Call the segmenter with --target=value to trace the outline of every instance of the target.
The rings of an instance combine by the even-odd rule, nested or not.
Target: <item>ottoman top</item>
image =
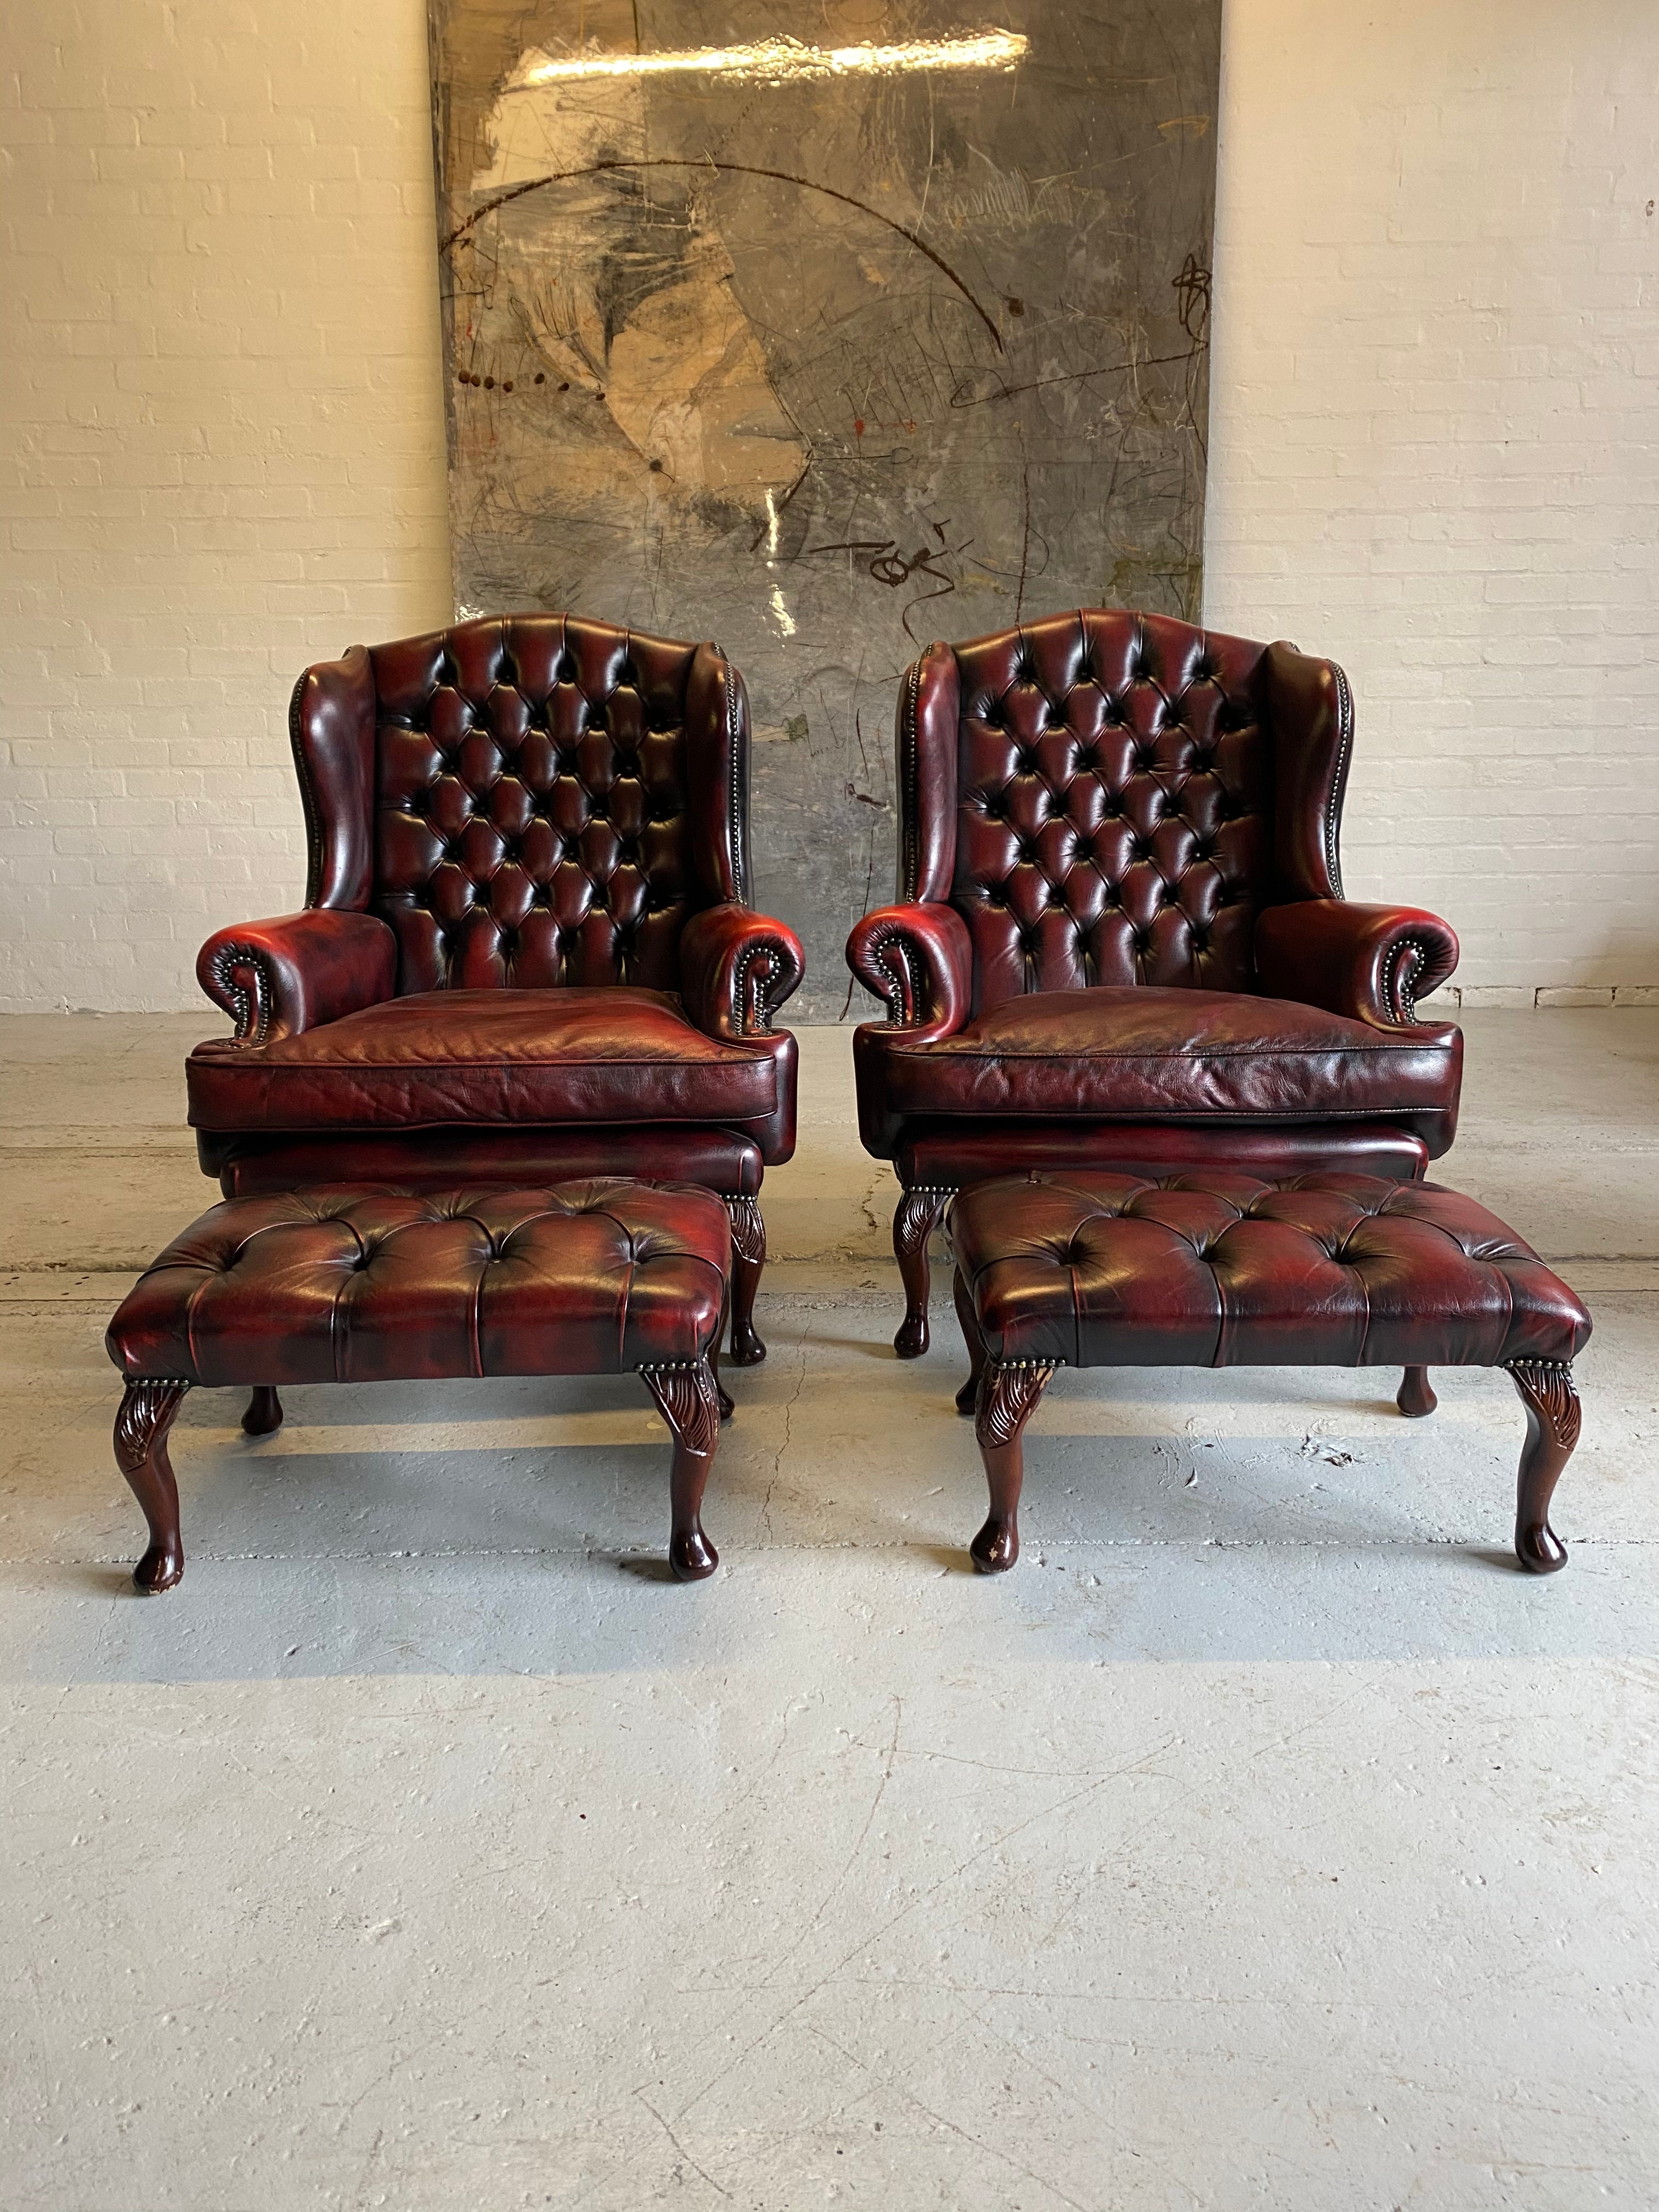
[[[1272,1181],[1219,1170],[1159,1178],[1092,1170],[1011,1176],[971,1186],[953,1200],[948,1222],[952,1250],[990,1356],[998,1361],[1077,1364],[1499,1365],[1522,1359],[1569,1362],[1590,1335],[1590,1316],[1573,1292],[1493,1213],[1459,1193],[1435,1185],[1332,1171]]]
[[[704,1188],[605,1177],[526,1190],[488,1186],[420,1193],[386,1184],[338,1184],[232,1200],[213,1206],[160,1253],[118,1309],[106,1334],[108,1353],[126,1378],[168,1378],[209,1385],[609,1372],[694,1361],[708,1354],[719,1331],[728,1279],[731,1228],[724,1202]]]

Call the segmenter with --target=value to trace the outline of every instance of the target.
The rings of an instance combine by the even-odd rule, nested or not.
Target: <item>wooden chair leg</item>
[[[246,1434],[256,1437],[275,1432],[282,1425],[283,1413],[276,1388],[269,1386],[253,1386],[250,1403],[242,1418],[241,1425]]]
[[[920,1187],[903,1190],[895,1212],[892,1232],[894,1250],[906,1295],[905,1317],[893,1341],[896,1352],[900,1358],[919,1358],[927,1351],[930,1340],[928,1308],[931,1278],[927,1241],[954,1193],[947,1188]]]
[[[975,1410],[981,1378],[986,1364],[986,1347],[977,1323],[971,1296],[960,1273],[953,1272],[953,1298],[968,1352],[970,1372],[955,1396],[957,1413],[964,1417],[972,1417]]]
[[[1525,1406],[1528,1427],[1518,1472],[1515,1548],[1521,1565],[1536,1575],[1555,1572],[1565,1563],[1566,1550],[1548,1523],[1548,1514],[1553,1493],[1580,1436],[1581,1408],[1570,1364],[1524,1360],[1510,1364],[1508,1370]]]
[[[767,1357],[767,1348],[752,1325],[754,1303],[766,1258],[765,1224],[756,1197],[733,1194],[726,1200],[732,1226],[732,1281],[731,1297],[731,1357],[734,1365],[749,1366],[760,1364]]]
[[[167,1434],[190,1383],[173,1379],[142,1379],[129,1382],[115,1419],[113,1442],[118,1464],[143,1511],[149,1532],[149,1544],[134,1571],[134,1583],[145,1593],[158,1594],[173,1587],[181,1578],[184,1561],[177,1489],[167,1446]]]
[[[694,1363],[641,1367],[638,1371],[666,1422],[674,1441],[671,1484],[671,1536],[668,1561],[676,1581],[699,1581],[714,1573],[719,1563],[716,1551],[702,1528],[700,1512],[708,1476],[719,1441],[720,1419],[718,1391],[710,1362],[705,1358]]]
[[[969,1546],[975,1570],[986,1574],[1006,1571],[1018,1558],[1018,1511],[1023,1484],[1023,1430],[1054,1371],[1052,1364],[1003,1364],[988,1358],[981,1371],[975,1413],[975,1433],[989,1486],[990,1515]]]
[[[1429,1381],[1429,1371],[1425,1366],[1405,1367],[1396,1401],[1400,1412],[1407,1418],[1420,1418],[1433,1413],[1438,1401]]]
[[[719,1328],[708,1356],[711,1370],[714,1375],[720,1418],[722,1424],[730,1419],[735,1409],[733,1401],[720,1382],[719,1371],[720,1346],[726,1334],[730,1310],[731,1294],[729,1285],[726,1297],[723,1304]]]
[[[1425,1367],[1407,1367],[1401,1377],[1401,1389],[1396,1390],[1394,1401],[1408,1420],[1421,1420],[1425,1413],[1431,1413],[1440,1403],[1429,1383],[1429,1370]]]

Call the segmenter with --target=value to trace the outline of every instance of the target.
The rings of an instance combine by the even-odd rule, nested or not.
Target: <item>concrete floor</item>
[[[768,1365],[741,1376],[706,1510],[724,1570],[690,1590],[661,1579],[667,1449],[632,1380],[294,1390],[281,1433],[251,1444],[228,1393],[194,1393],[174,1433],[190,1565],[178,1593],[143,1601],[126,1579],[141,1525],[108,1447],[117,1389],[100,1334],[132,1272],[210,1198],[183,1130],[179,1055],[204,1020],[64,1018],[0,1023],[0,1389],[11,1451],[0,1479],[0,2203],[9,2212],[286,2212],[286,2207],[946,2207],[974,2211],[1650,2207],[1658,2198],[1659,1516],[1650,1473],[1659,1424],[1659,1016],[1623,1012],[1471,1015],[1464,1134],[1443,1169],[1557,1259],[1594,1308],[1583,1441],[1556,1504],[1570,1566],[1547,1583],[1520,1577],[1506,1553],[1522,1413],[1502,1376],[1441,1374],[1436,1420],[1401,1423],[1388,1374],[1060,1375],[1030,1431],[1024,1560],[1000,1582],[970,1577],[962,1548],[984,1510],[971,1432],[950,1411],[962,1355],[946,1304],[927,1361],[895,1362],[889,1182],[857,1149],[845,1032],[806,1033],[801,1157],[769,1182]]]

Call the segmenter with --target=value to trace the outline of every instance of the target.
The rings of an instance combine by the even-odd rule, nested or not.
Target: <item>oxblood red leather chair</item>
[[[1030,1166],[1104,1167],[1160,1176],[1226,1163],[1265,1176],[1346,1168],[1413,1179],[1453,1141],[1461,1083],[1462,1035],[1455,1026],[1417,1023],[1413,1004],[1454,971],[1458,942],[1446,922],[1418,909],[1344,902],[1337,845],[1353,723],[1348,684],[1334,663],[1146,615],[1085,611],[955,646],[936,643],[905,673],[897,714],[900,902],[865,915],[847,945],[854,975],[889,1006],[887,1024],[861,1025],[854,1039],[861,1138],[871,1154],[895,1161],[902,1189],[893,1231],[908,1305],[895,1348],[913,1357],[927,1347],[927,1237],[957,1187]]]
[[[235,1018],[235,1036],[199,1045],[187,1061],[190,1114],[204,1167],[230,1197],[333,1181],[387,1180],[415,1189],[479,1182],[520,1186],[611,1173],[700,1182],[726,1198],[733,1229],[732,1358],[744,1364],[765,1357],[751,1321],[765,1239],[757,1200],[764,1166],[789,1159],[796,1130],[796,1041],[771,1021],[802,976],[801,946],[790,929],[747,907],[749,721],[742,678],[714,646],[677,643],[574,617],[540,615],[475,620],[307,668],[295,690],[289,722],[311,850],[305,911],[221,931],[203,947],[197,970],[206,994]]]

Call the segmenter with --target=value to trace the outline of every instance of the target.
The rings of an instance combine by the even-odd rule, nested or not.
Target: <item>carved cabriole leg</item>
[[[969,1546],[973,1566],[981,1573],[997,1573],[1012,1567],[1018,1556],[1018,1510],[1023,1483],[1022,1431],[1054,1371],[1052,1364],[1000,1364],[988,1358],[981,1371],[975,1411],[975,1431],[990,1491],[989,1516]]]
[[[149,1531],[150,1543],[133,1573],[136,1584],[147,1593],[161,1593],[177,1584],[183,1571],[183,1556],[177,1488],[167,1448],[167,1436],[190,1384],[180,1380],[130,1380],[114,1424],[113,1443],[118,1464],[143,1511]]]
[[[1548,1523],[1548,1510],[1556,1485],[1579,1438],[1581,1410],[1570,1364],[1522,1360],[1509,1364],[1508,1370],[1526,1407],[1528,1431],[1519,1467],[1515,1548],[1522,1565],[1537,1575],[1554,1572],[1565,1564],[1567,1552]]]
[[[731,1357],[734,1364],[743,1367],[760,1364],[767,1357],[767,1348],[754,1329],[752,1316],[754,1303],[766,1256],[765,1228],[757,1200],[754,1196],[731,1195],[726,1200],[731,1219],[732,1267]]]
[[[970,1367],[969,1376],[956,1395],[955,1404],[959,1415],[973,1417],[976,1407],[979,1387],[987,1357],[984,1342],[979,1329],[970,1293],[959,1271],[953,1273],[953,1294],[957,1312],[968,1351]]]
[[[906,1294],[906,1316],[894,1340],[895,1352],[901,1359],[920,1357],[927,1351],[930,1341],[928,1312],[930,1272],[927,1249],[929,1238],[955,1191],[949,1188],[921,1186],[903,1190],[893,1221],[893,1247]]]
[[[1420,1418],[1431,1414],[1436,1410],[1437,1401],[1428,1378],[1428,1369],[1423,1366],[1405,1367],[1396,1401],[1401,1413],[1409,1418]]]
[[[242,1418],[241,1426],[246,1434],[256,1437],[273,1433],[282,1424],[283,1413],[276,1388],[269,1386],[253,1386],[250,1403]]]
[[[675,1439],[671,1482],[671,1537],[668,1562],[677,1581],[700,1581],[714,1572],[719,1556],[701,1527],[700,1511],[708,1472],[719,1440],[720,1417],[718,1389],[711,1364],[706,1358],[692,1363],[641,1367],[638,1370]]]

